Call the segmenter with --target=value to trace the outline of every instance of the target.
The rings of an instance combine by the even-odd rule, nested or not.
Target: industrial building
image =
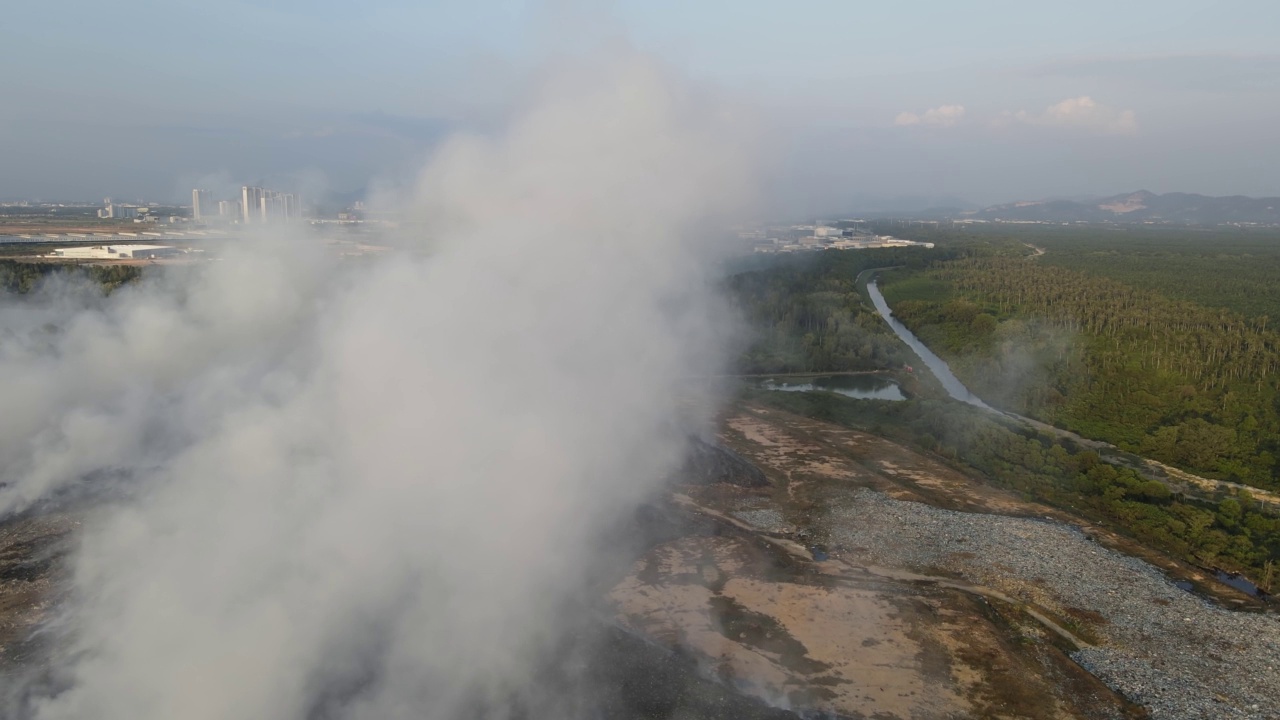
[[[111,260],[154,259],[184,254],[182,249],[170,246],[137,244],[123,244],[86,247],[58,248],[53,251],[52,257],[72,259]]]
[[[97,212],[98,217],[102,219],[135,219],[139,217],[140,208],[133,206],[129,206],[112,203],[108,200],[103,208]]]
[[[769,243],[758,243],[753,246],[753,253],[784,253],[817,250],[856,250],[914,246],[920,246],[931,249],[935,243],[913,241],[887,236],[871,235],[867,234],[844,237],[828,236],[812,236],[795,239],[772,238]]]

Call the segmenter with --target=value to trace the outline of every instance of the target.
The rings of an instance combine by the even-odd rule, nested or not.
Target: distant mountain
[[[1014,221],[1131,223],[1157,222],[1196,225],[1216,225],[1228,223],[1250,223],[1280,225],[1280,198],[1254,198],[1243,196],[1212,197],[1197,194],[1179,193],[1156,194],[1144,190],[1136,192],[1087,201],[1065,200],[1027,201],[993,206],[964,215],[975,219]]]

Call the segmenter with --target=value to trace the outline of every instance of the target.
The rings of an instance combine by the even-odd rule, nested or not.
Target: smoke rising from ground
[[[681,379],[719,369],[726,319],[709,288],[696,247],[698,230],[736,208],[746,188],[740,128],[640,58],[614,56],[547,80],[500,138],[460,137],[446,144],[422,175],[395,256],[362,263],[332,261],[306,237],[262,239],[190,273],[154,278],[93,304],[57,292],[3,309],[8,335],[0,345],[4,422],[0,427],[0,508],[10,513],[99,481],[118,489],[109,508],[89,515],[74,562],[52,678],[21,698],[14,713],[41,718],[450,718],[485,707],[501,718],[504,699],[526,687],[535,662],[556,638],[563,604],[580,585],[595,535],[650,492],[680,462]],[[542,698],[537,706],[572,716],[572,699]]]

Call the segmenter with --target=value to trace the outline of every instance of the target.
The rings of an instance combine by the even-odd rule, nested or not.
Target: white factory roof
[[[161,245],[139,244],[112,244],[110,245],[86,247],[62,248],[56,248],[53,252],[59,252],[95,250],[109,250],[115,252],[130,252],[161,249],[168,249],[173,246]]]
[[[146,244],[120,244],[118,245],[104,245],[88,247],[70,247],[54,249],[52,256],[59,257],[85,259],[135,259],[174,254],[183,252],[171,246]]]

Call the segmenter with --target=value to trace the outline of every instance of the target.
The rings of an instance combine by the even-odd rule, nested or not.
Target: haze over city
[[[769,128],[769,208],[780,213],[836,212],[909,196],[983,204],[1057,196],[1104,195],[1139,190],[1280,196],[1280,58],[1274,46],[1280,6],[1264,0],[1211,4],[1202,2],[958,3],[874,4],[811,0],[796,3],[550,2],[413,3],[383,0],[364,3],[239,2],[226,4],[65,1],[10,7],[0,31],[0,59],[8,70],[0,81],[0,155],[5,159],[0,198],[87,200],[104,196],[179,201],[195,186],[292,183],[311,196],[403,182],[449,132],[498,128],[546,58],[568,59],[602,43],[632,45],[722,94]]]

